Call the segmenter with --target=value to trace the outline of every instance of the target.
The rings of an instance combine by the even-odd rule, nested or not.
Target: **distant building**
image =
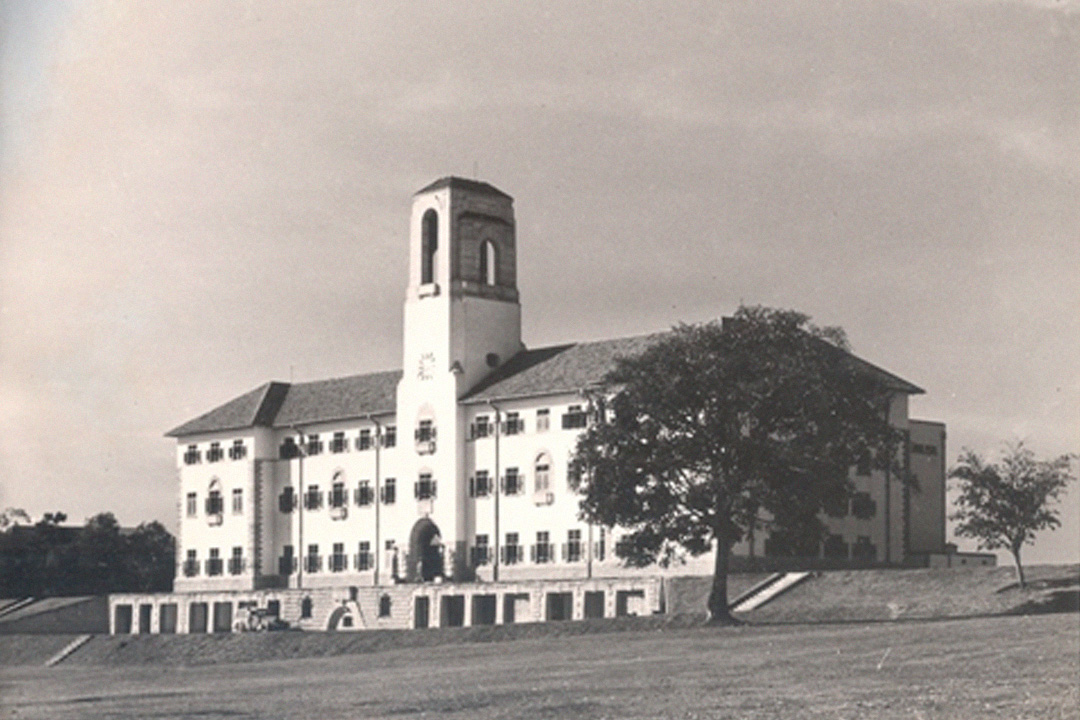
[[[404,309],[403,369],[306,383],[269,382],[169,431],[178,442],[180,521],[176,601],[200,607],[172,624],[180,629],[227,628],[225,603],[253,602],[316,628],[323,623],[357,626],[451,624],[468,621],[614,614],[657,607],[656,570],[624,569],[617,555],[619,529],[593,526],[578,519],[578,498],[569,488],[571,451],[580,432],[595,420],[591,397],[617,357],[642,351],[663,334],[527,349],[522,343],[513,198],[488,184],[448,176],[414,195],[409,242],[410,269]],[[829,510],[830,533],[815,561],[828,565],[898,564],[944,549],[944,427],[908,419],[908,398],[920,388],[864,361],[858,363],[892,389],[890,421],[913,438],[903,457],[920,478],[918,491],[884,472],[852,469],[856,492],[849,503]],[[786,543],[764,531],[735,549],[741,556],[785,561]],[[478,580],[504,589],[494,594],[474,589],[432,610],[444,586]],[[570,581],[553,601],[537,599],[521,583]],[[712,572],[711,560],[705,557],[672,572]],[[221,620],[208,619],[213,602],[220,606]],[[350,602],[356,608],[333,619],[333,613]]]

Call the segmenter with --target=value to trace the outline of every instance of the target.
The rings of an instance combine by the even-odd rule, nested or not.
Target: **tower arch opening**
[[[434,282],[435,271],[439,241],[438,234],[438,213],[433,209],[428,209],[422,217],[421,230],[422,239],[421,246],[421,284],[427,284]]]
[[[498,264],[497,260],[498,256],[496,245],[492,240],[488,239],[481,244],[479,259],[479,278],[482,285],[493,286],[497,284],[497,270]]]

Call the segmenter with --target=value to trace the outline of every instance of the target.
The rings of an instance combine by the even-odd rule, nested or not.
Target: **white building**
[[[452,624],[511,621],[515,617],[583,617],[658,608],[656,573],[623,568],[614,551],[618,531],[588,525],[578,519],[578,499],[568,486],[569,458],[578,434],[591,420],[590,394],[618,357],[644,350],[658,335],[528,349],[522,344],[512,197],[485,183],[451,177],[433,182],[414,196],[409,238],[410,269],[404,309],[403,370],[292,384],[271,381],[174,429],[180,478],[180,522],[176,596],[141,603],[139,628],[148,631],[228,629],[233,602],[250,602],[311,626],[354,626]],[[944,551],[944,466],[922,463],[917,492],[895,478],[853,471],[857,492],[849,507],[835,509],[819,560],[824,563],[902,563],[913,554]],[[908,418],[907,397],[922,390],[888,372],[858,361],[894,390],[891,422],[905,430],[925,427]],[[765,533],[735,550],[746,557],[784,553],[779,541]],[[919,451],[944,456],[944,426],[938,434],[919,429]],[[671,572],[711,572],[711,559],[705,558]],[[436,620],[429,620],[431,602],[442,602]],[[404,603],[409,617],[393,615]],[[177,607],[190,600],[186,616]]]

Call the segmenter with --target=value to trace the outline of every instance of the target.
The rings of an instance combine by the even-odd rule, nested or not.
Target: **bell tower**
[[[432,183],[414,195],[410,227],[410,271],[405,307],[403,367],[407,378],[412,374],[419,379],[450,371],[455,374],[457,395],[465,394],[489,373],[521,350],[520,307],[516,279],[516,252],[513,198],[487,183],[448,176]]]
[[[449,577],[460,578],[467,568],[468,497],[465,470],[467,424],[464,409],[458,400],[521,350],[520,309],[516,279],[515,224],[511,197],[487,183],[447,176],[427,186],[414,195],[410,222],[409,280],[404,307],[403,375],[397,390],[397,423],[402,441],[397,449],[399,480],[416,482],[416,503],[402,502],[387,510],[399,527],[425,528],[427,543],[437,542],[444,550],[443,565]],[[413,568],[424,556],[422,548],[409,546],[408,567]]]

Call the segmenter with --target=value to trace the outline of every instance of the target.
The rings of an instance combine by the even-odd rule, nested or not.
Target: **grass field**
[[[516,640],[489,644],[440,645],[326,658],[203,666],[11,667],[0,669],[0,715],[5,718],[369,718],[427,717],[432,718],[889,718],[924,720],[943,718],[1078,718],[1080,709],[1080,616],[1070,613],[1029,616],[825,625],[751,626],[732,629],[691,628]]]

